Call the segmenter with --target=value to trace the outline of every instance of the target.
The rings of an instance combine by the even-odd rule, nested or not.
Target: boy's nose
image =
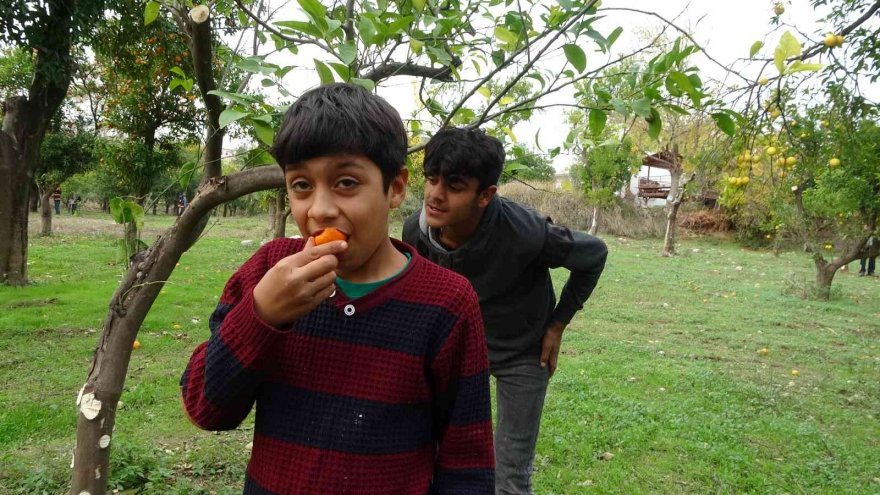
[[[314,193],[312,202],[309,209],[309,217],[320,223],[329,218],[333,218],[338,216],[338,208],[331,192],[318,190]]]

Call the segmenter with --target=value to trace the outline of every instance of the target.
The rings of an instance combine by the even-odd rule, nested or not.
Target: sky
[[[714,60],[726,67],[734,66],[750,79],[755,80],[759,77],[756,64],[747,64],[741,60],[748,56],[750,46],[759,39],[766,43],[761,55],[772,56],[772,51],[784,31],[791,30],[805,46],[821,40],[819,32],[821,26],[816,21],[825,13],[814,11],[807,0],[781,0],[786,10],[781,17],[782,27],[770,26],[775,1],[763,0],[739,0],[735,2],[724,2],[716,0],[660,0],[649,2],[642,0],[604,0],[602,8],[627,8],[652,11],[692,33],[694,38]],[[619,55],[639,46],[645,31],[656,32],[663,23],[659,18],[631,12],[608,12],[607,17],[596,24],[597,30],[607,34],[620,24],[625,30],[613,48]],[[534,115],[529,121],[517,126],[514,131],[519,141],[532,144],[539,135],[539,148],[545,150],[561,145],[569,131],[562,108]],[[404,118],[410,117],[420,106],[415,97],[417,87],[411,78],[392,78],[381,85],[377,92],[391,102]],[[724,69],[701,54],[693,55],[693,63],[699,67],[703,80],[727,78],[728,84],[733,80]],[[590,47],[586,45],[588,68],[598,66],[607,61],[608,55],[589,51]],[[571,155],[559,155],[553,164],[557,171],[564,171],[571,163]],[[559,92],[552,100],[543,100],[552,103],[571,101],[572,93]],[[302,78],[302,91],[317,83],[317,76]],[[564,62],[564,55],[560,52],[555,56],[560,64]],[[873,87],[874,93],[880,96],[880,88]]]

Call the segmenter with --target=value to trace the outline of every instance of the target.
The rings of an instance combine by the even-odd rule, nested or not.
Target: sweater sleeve
[[[267,270],[267,249],[261,249],[236,272],[228,282],[216,308],[209,320],[210,338],[195,349],[180,382],[184,408],[191,421],[198,427],[208,430],[226,430],[236,428],[248,415],[259,391],[264,375],[266,357],[285,333],[263,322],[255,313],[252,291]]]
[[[549,223],[542,255],[547,265],[552,268],[563,267],[571,271],[562,291],[552,319],[561,323],[568,324],[576,313],[581,309],[592,293],[604,269],[607,256],[607,248],[604,242],[595,236]]]
[[[437,426],[438,446],[431,494],[480,495],[494,495],[494,452],[492,430],[487,347],[477,296],[468,285],[465,300],[458,320],[451,330],[445,342],[431,363],[431,368],[435,393],[434,404]]]

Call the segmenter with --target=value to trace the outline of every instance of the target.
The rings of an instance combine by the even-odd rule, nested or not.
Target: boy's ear
[[[485,208],[489,203],[493,197],[496,193],[498,189],[496,185],[491,185],[478,194],[477,203],[479,208]]]
[[[400,168],[399,174],[393,179],[389,186],[389,193],[390,207],[394,209],[400,206],[404,200],[406,195],[406,186],[408,182],[409,172],[406,166]]]

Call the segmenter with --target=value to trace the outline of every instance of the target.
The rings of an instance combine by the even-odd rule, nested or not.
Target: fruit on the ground
[[[836,168],[840,166],[841,162],[838,158],[831,158],[828,163],[831,168]]]

